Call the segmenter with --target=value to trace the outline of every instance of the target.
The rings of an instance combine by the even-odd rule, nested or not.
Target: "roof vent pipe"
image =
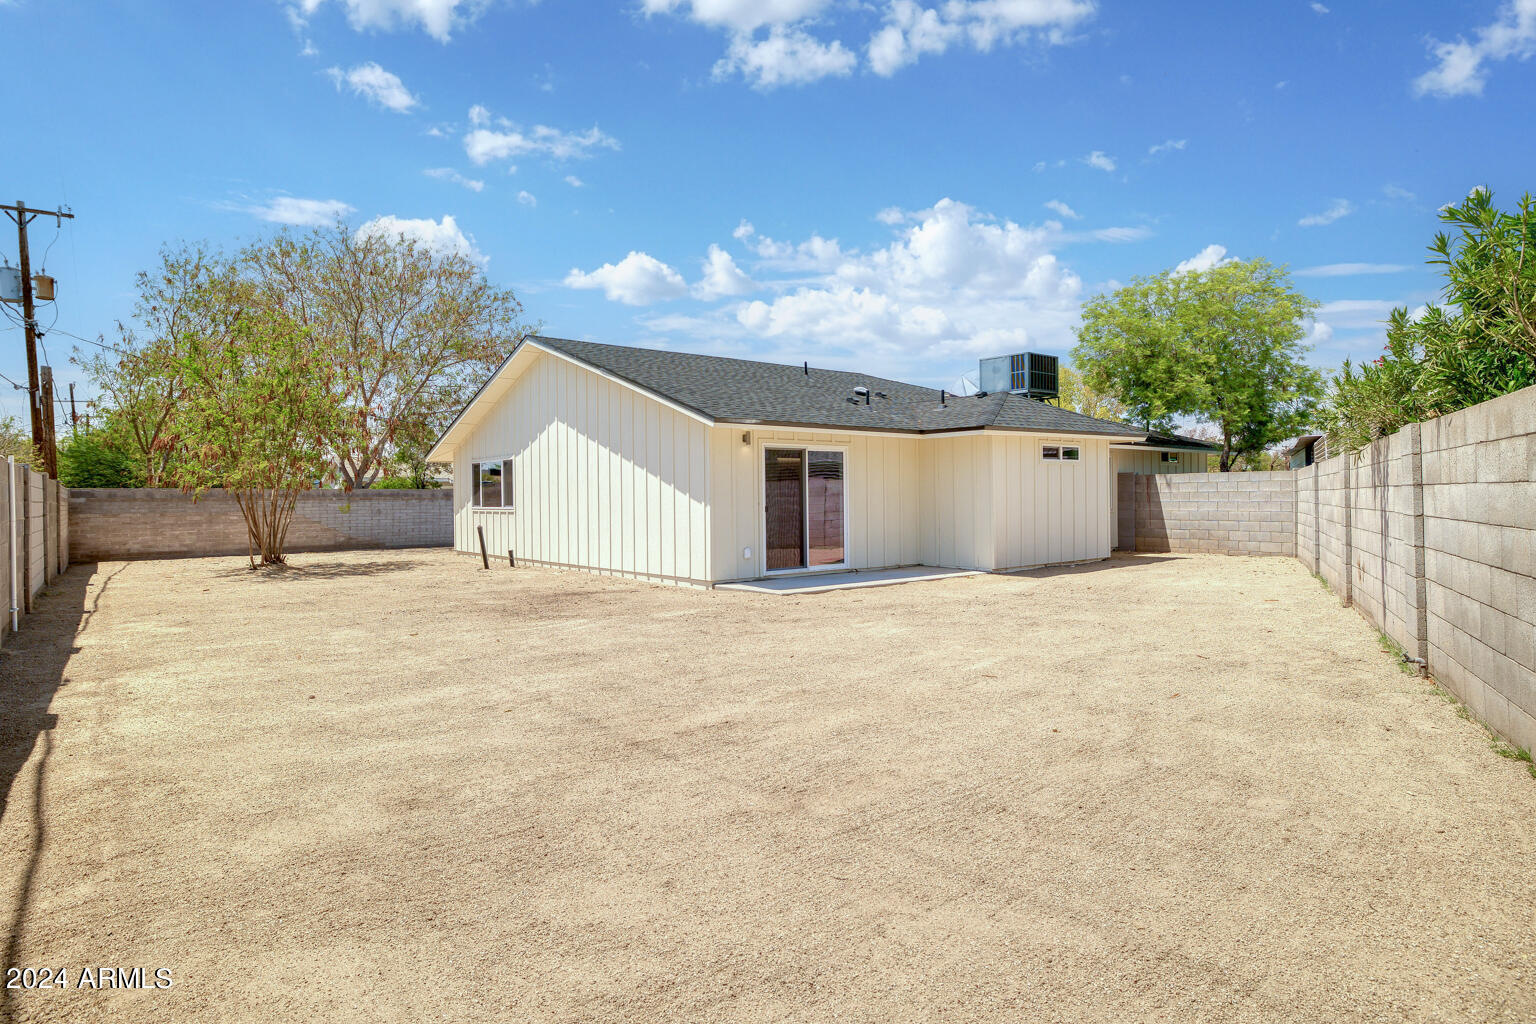
[[[941,405],[947,406],[947,394],[945,390],[941,389]]]
[[[803,369],[804,375],[808,377],[808,360],[803,365]]]

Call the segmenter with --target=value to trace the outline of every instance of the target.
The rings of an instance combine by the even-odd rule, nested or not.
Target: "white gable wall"
[[[477,527],[484,527],[489,557],[504,560],[511,548],[519,560],[680,582],[709,581],[709,426],[629,388],[557,356],[541,355],[532,361],[458,448],[455,463],[455,549],[478,553]],[[471,508],[473,461],[512,457],[515,510],[480,510]]]

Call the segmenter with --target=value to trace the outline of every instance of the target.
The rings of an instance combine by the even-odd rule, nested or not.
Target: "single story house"
[[[1326,436],[1318,434],[1301,435],[1281,453],[1287,456],[1290,469],[1299,469],[1312,465],[1316,462],[1325,460],[1329,457]]]
[[[1115,542],[1115,472],[1204,472],[1208,445],[1081,415],[1011,390],[963,396],[860,373],[535,336],[521,342],[461,411],[427,457],[453,466],[455,548],[478,553],[482,530],[489,555],[525,563],[703,586],[780,574],[925,565],[998,571],[1107,558]]]

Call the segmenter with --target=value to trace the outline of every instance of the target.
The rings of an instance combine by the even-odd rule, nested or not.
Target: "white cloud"
[[[1055,46],[1069,40],[1071,31],[1094,14],[1096,5],[1092,0],[949,0],[936,8],[927,8],[912,0],[891,0],[886,7],[883,26],[871,36],[865,51],[871,71],[886,77],[928,54],[941,54],[956,44],[967,43],[983,53],[998,45],[1016,45],[1032,40]]]
[[[1210,244],[1194,256],[1177,264],[1172,272],[1176,276],[1207,271],[1229,260],[1228,251],[1224,246],[1217,244]]]
[[[1298,222],[1299,227],[1325,226],[1333,223],[1354,212],[1354,205],[1346,199],[1335,199],[1327,210],[1302,217]]]
[[[867,253],[845,250],[816,236],[798,245],[763,240],[745,224],[738,230],[744,239],[776,254],[821,251],[826,261],[812,276],[781,283],[786,292],[770,301],[751,301],[734,307],[734,321],[748,336],[800,345],[808,341],[833,347],[880,353],[891,363],[922,356],[993,354],[1036,341],[1047,347],[1070,347],[1081,288],[1079,277],[1059,264],[1051,248],[1063,242],[1058,223],[1029,227],[988,216],[963,203],[944,198],[932,208],[907,214],[910,224],[892,244]]]
[[[1175,151],[1181,151],[1185,149],[1187,145],[1187,139],[1168,139],[1162,143],[1156,144],[1149,148],[1148,153],[1152,157],[1166,152]]]
[[[1075,211],[1066,203],[1056,199],[1052,199],[1043,204],[1046,208],[1051,210],[1062,217],[1075,220],[1080,219],[1080,215]]]
[[[844,256],[837,239],[827,239],[814,232],[805,242],[798,244],[780,241],[758,234],[751,223],[743,220],[733,232],[733,236],[751,250],[763,265],[777,270],[796,271],[825,271],[838,264]]]
[[[568,132],[544,125],[537,125],[526,131],[503,119],[496,119],[495,127],[491,127],[492,117],[487,109],[478,105],[471,108],[469,115],[471,130],[464,135],[463,142],[466,154],[477,165],[527,154],[545,155],[555,159],[567,159],[589,157],[595,149],[606,148],[616,150],[620,148],[618,141],[595,126],[585,132]]]
[[[1314,320],[1311,325],[1306,340],[1310,344],[1314,346],[1325,345],[1333,339],[1334,335],[1333,327],[1329,323],[1319,320]]]
[[[609,300],[632,305],[646,305],[660,301],[682,297],[688,290],[682,276],[672,267],[643,252],[631,251],[618,265],[607,263],[588,273],[573,267],[564,280],[566,286],[575,289],[601,289]]]
[[[896,206],[890,206],[876,212],[875,219],[881,223],[893,226],[903,223],[906,218],[905,212]]]
[[[1384,300],[1339,300],[1323,304],[1317,311],[1318,319],[1324,318],[1335,327],[1352,328],[1377,327],[1386,320],[1392,309],[1403,304]]]
[[[1411,202],[1417,199],[1416,194],[1402,187],[1388,183],[1381,188],[1384,195],[1391,199]]]
[[[416,219],[401,218],[391,215],[376,217],[362,225],[356,233],[359,237],[382,236],[392,238],[402,235],[438,253],[462,255],[483,266],[488,262],[488,258],[478,250],[472,237],[465,234],[458,226],[454,217],[447,214],[437,221],[428,218]]]
[[[238,207],[243,210],[269,222],[286,225],[311,227],[328,225],[354,211],[354,207],[340,200],[330,199],[325,200],[301,198],[289,196],[277,196],[262,204]]]
[[[880,26],[869,38],[864,50],[868,68],[878,75],[888,76],[928,54],[940,54],[957,45],[967,45],[979,51],[1031,42],[1053,45],[1069,42],[1072,31],[1095,14],[1096,0],[945,0],[930,8],[915,0],[883,0]],[[739,73],[758,89],[811,82],[829,76],[850,74],[859,57],[839,39],[821,40],[806,30],[834,5],[830,0],[642,0],[641,8],[647,15],[674,14],[729,34],[728,54],[714,66],[717,79]]]
[[[1430,41],[1430,50],[1437,64],[1414,80],[1415,94],[1448,97],[1482,94],[1487,75],[1486,64],[1514,57],[1523,60],[1536,53],[1536,0],[1511,0],[1501,6],[1493,23],[1474,30],[1474,42],[1460,36],[1453,42]]]
[[[738,73],[755,88],[764,91],[786,85],[806,84],[830,76],[844,76],[850,73],[858,60],[839,40],[824,44],[800,29],[773,26],[763,40],[742,34],[733,37],[726,55],[713,66],[713,76],[718,80]]]
[[[1101,151],[1096,150],[1083,158],[1083,162],[1094,168],[1108,172],[1114,172],[1117,166],[1114,159]]]
[[[535,196],[526,190],[520,190],[517,194],[516,199],[519,204],[525,205],[531,207],[537,206],[537,200]]]
[[[1297,277],[1338,277],[1397,273],[1409,270],[1407,265],[1355,262],[1357,263],[1341,263],[1308,267],[1293,271]]]
[[[484,181],[468,178],[452,168],[440,167],[423,170],[423,174],[429,177],[450,182],[475,192],[483,191]]]
[[[337,0],[338,5],[344,8],[348,22],[355,31],[371,30],[394,31],[398,29],[418,27],[440,42],[448,42],[453,31],[476,17],[485,5],[477,0]],[[326,0],[293,0],[286,8],[290,20],[296,28],[302,29],[314,13],[325,4]]]
[[[642,0],[641,8],[647,15],[683,12],[694,21],[713,27],[727,29],[737,32],[749,32],[766,25],[782,25],[801,21],[819,14],[828,4],[828,0]]]
[[[708,301],[726,297],[744,295],[755,289],[755,284],[737,265],[732,256],[717,245],[711,243],[703,263],[703,277],[693,288],[692,293],[695,298]]]
[[[574,188],[583,188],[585,183],[578,177],[574,175],[566,175],[564,179],[565,183]]]
[[[1143,226],[1135,227],[1111,227],[1092,231],[1089,236],[1095,240],[1114,243],[1124,243],[1142,240],[1150,237],[1153,233],[1151,229]]]
[[[1330,8],[1319,2],[1314,1],[1310,3],[1310,8],[1316,13],[1320,15],[1325,15],[1331,13]]]
[[[404,85],[399,77],[383,68],[377,62],[366,62],[346,70],[336,67],[326,69],[326,73],[333,81],[339,91],[344,85],[354,93],[383,108],[400,113],[406,113],[418,106],[420,102]]]

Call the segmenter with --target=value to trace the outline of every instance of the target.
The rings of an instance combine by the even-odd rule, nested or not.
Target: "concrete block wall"
[[[1421,425],[1428,662],[1432,673],[1495,730],[1521,746],[1536,750],[1536,388],[1529,388]]]
[[[6,463],[0,461],[0,575],[0,594],[5,598],[0,610],[0,645],[11,628],[11,607],[18,609],[19,628],[24,628],[24,614],[31,610],[33,599],[55,578],[67,568],[67,560],[59,556],[67,537],[68,492],[55,481],[18,464],[8,476]],[[14,553],[11,541],[13,533],[16,539]]]
[[[69,560],[82,561],[245,554],[249,547],[244,519],[234,498],[221,491],[210,491],[194,502],[188,494],[166,489],[75,489],[70,492]],[[452,490],[310,491],[300,495],[287,540],[287,550],[302,551],[445,546],[452,545]]]
[[[1296,486],[1294,474],[1289,471],[1135,476],[1135,550],[1146,552],[1209,553],[1244,555],[1294,555],[1296,551]]]
[[[1424,658],[1423,529],[1419,481],[1421,477],[1418,425],[1414,425],[1392,436],[1381,439],[1349,460],[1350,492],[1348,505],[1350,562],[1349,589],[1351,602],[1371,621],[1412,656]]]

